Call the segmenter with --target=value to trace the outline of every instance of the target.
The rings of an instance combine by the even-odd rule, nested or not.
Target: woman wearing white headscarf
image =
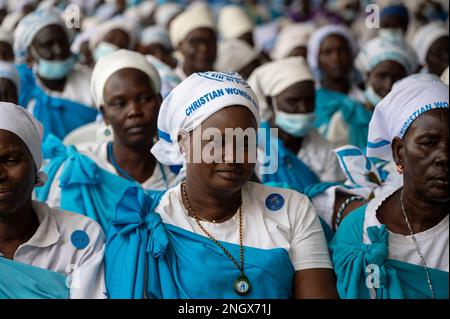
[[[120,49],[126,49],[133,50],[137,41],[135,33],[135,26],[130,19],[128,19],[122,16],[118,16],[111,20],[106,21],[99,25],[95,30],[95,34],[90,38],[89,47],[96,62],[103,56]]]
[[[94,121],[97,114],[96,110],[91,107],[93,103],[89,93],[89,86],[90,74],[84,70],[76,67],[76,56],[71,53],[70,46],[73,36],[72,32],[66,27],[65,22],[60,18],[58,10],[41,10],[32,12],[22,19],[15,31],[14,51],[23,87],[22,88],[19,103],[30,110],[36,118],[44,124],[44,135],[51,133],[62,138],[70,131],[84,124]]]
[[[306,197],[294,191],[269,187],[248,181],[254,170],[251,152],[256,149],[256,135],[250,136],[240,154],[244,153],[244,161],[240,163],[235,152],[225,153],[226,143],[222,143],[226,129],[256,131],[259,123],[259,113],[256,97],[246,82],[236,73],[205,72],[193,74],[173,90],[163,103],[158,121],[160,139],[151,151],[164,164],[183,164],[184,180],[163,194],[147,199],[137,192],[128,192],[118,209],[117,221],[111,231],[110,244],[107,252],[108,288],[112,297],[141,298],[145,295],[152,298],[291,298],[336,298],[325,240],[318,218]],[[144,253],[148,256],[142,263],[120,267],[118,262],[131,254],[140,260]],[[208,161],[207,150],[214,146],[213,162]],[[139,220],[147,226],[137,228],[133,226]],[[152,245],[148,246],[147,236],[151,236]],[[283,232],[273,232],[274,228],[283,228]],[[146,277],[146,287],[140,283]]]
[[[423,72],[434,74],[440,76],[445,69],[449,64],[449,35],[448,26],[439,22],[431,22],[418,29],[413,40],[413,45],[419,58],[419,61],[423,68]]]
[[[254,70],[261,65],[260,57],[260,53],[245,42],[238,39],[231,39],[229,40],[221,41],[218,46],[217,57],[214,68],[216,70],[223,71],[236,72],[240,74],[244,79],[248,79]]]
[[[161,26],[151,26],[144,29],[141,33],[138,48],[137,46],[137,51],[148,56],[149,54],[154,56],[173,69],[177,66],[177,61],[172,55],[173,50],[172,45],[170,41],[170,36],[167,30]]]
[[[449,97],[448,86],[438,81],[411,76],[393,85],[393,89],[377,106],[370,123],[367,156],[395,161],[399,173],[403,178],[403,182],[386,188],[371,201],[346,217],[336,234],[330,247],[338,281],[338,290],[341,298],[413,299],[438,298],[448,299],[449,295],[449,231],[448,207],[450,195],[448,187],[449,177],[448,170],[449,150]],[[370,281],[368,275],[372,275]]]
[[[307,56],[307,47],[308,41],[311,35],[314,31],[315,26],[311,23],[296,23],[285,26],[280,32],[277,38],[274,48],[272,49],[271,56],[274,60],[279,60],[291,56],[303,56],[306,60]]]
[[[278,129],[278,137],[272,135],[269,142],[260,143],[262,164],[266,161],[278,161],[278,170],[272,174],[261,174],[257,170],[257,174],[264,183],[284,183],[295,189],[303,189],[309,185],[321,182],[334,182],[344,180],[337,159],[329,144],[317,131],[314,126],[315,117],[314,113],[315,105],[315,96],[314,79],[303,57],[292,57],[268,63],[255,70],[249,79],[249,83],[255,91],[261,110],[261,115],[264,122],[260,125],[268,129],[272,127]],[[279,154],[271,154],[276,145]]]
[[[20,90],[20,81],[19,74],[14,64],[8,62],[0,61],[0,101],[4,102],[8,102],[12,103],[17,104]]]
[[[103,115],[103,119],[107,125],[107,135],[112,135],[112,139],[100,143],[94,142],[76,146],[79,151],[94,161],[97,166],[106,171],[123,178],[147,190],[165,190],[174,185],[176,174],[167,166],[160,164],[150,152],[156,138],[157,131],[156,124],[161,98],[160,94],[161,82],[158,72],[143,55],[129,50],[119,50],[101,58],[94,67],[91,85],[91,91],[95,104]],[[71,204],[62,202],[65,189],[57,185],[61,185],[60,177],[67,173],[62,165],[54,175],[50,176],[53,184],[48,195],[45,199],[52,207],[63,207]]]
[[[417,57],[414,51],[406,42],[403,38],[394,39],[383,36],[379,36],[369,41],[361,50],[358,54],[355,60],[355,67],[362,73],[365,78],[366,86],[362,103],[369,112],[367,118],[371,118],[369,116],[375,107],[390,91],[395,82],[415,72],[418,66]],[[350,143],[350,130],[349,125],[343,115],[343,112],[337,111],[331,118],[327,128],[327,135],[335,147],[339,147]]]
[[[10,103],[0,102],[0,257],[0,298],[105,298],[106,292],[103,261],[104,249],[104,234],[97,223],[86,217],[53,208],[42,202],[32,200],[32,192],[35,187],[42,186],[45,182],[45,175],[40,171],[43,160],[41,148],[43,131],[42,126],[33,116],[20,106]],[[72,283],[67,287],[67,281]]]
[[[252,21],[242,7],[235,5],[229,5],[221,8],[218,18],[218,30],[222,38],[226,40],[233,39],[239,39],[248,43],[252,47],[254,46],[253,31],[254,26]]]
[[[217,42],[216,27],[211,12],[203,6],[199,6],[188,9],[178,15],[170,24],[170,36],[172,45],[174,49],[179,51],[183,57],[183,62],[180,62],[175,70],[178,76],[183,80],[193,73],[209,71],[213,70],[213,64],[216,58],[217,50]]]

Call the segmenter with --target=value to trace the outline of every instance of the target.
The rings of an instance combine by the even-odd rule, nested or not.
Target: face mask
[[[365,92],[365,96],[369,103],[371,103],[374,107],[379,103],[380,103],[383,98],[378,95],[374,90],[372,86],[369,85],[366,89]]]
[[[345,21],[352,22],[356,19],[358,12],[352,9],[345,9],[340,13],[342,17]]]
[[[140,0],[127,0],[127,5],[128,7],[139,6],[137,5],[141,4],[142,1]]]
[[[114,52],[120,49],[119,48],[113,44],[106,42],[100,42],[99,44],[94,51],[94,57],[95,61],[98,61],[101,57],[113,52]]]
[[[278,110],[275,99],[273,99],[274,108],[275,114],[275,124],[284,131],[289,134],[295,137],[302,137],[307,135],[314,127],[315,117],[315,113],[289,113],[283,112]]]
[[[402,29],[400,28],[381,28],[378,33],[379,37],[382,37],[388,39],[400,39],[404,37],[404,34]]]
[[[54,61],[41,58],[38,60],[37,69],[37,73],[43,78],[53,80],[57,80],[66,77],[68,73],[72,70],[75,64],[76,60],[74,56],[71,56],[64,60],[56,60]]]

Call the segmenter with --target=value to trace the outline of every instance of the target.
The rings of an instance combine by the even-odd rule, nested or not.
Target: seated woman
[[[175,69],[177,65],[177,61],[172,55],[173,49],[170,40],[170,36],[168,32],[164,27],[156,25],[157,26],[150,26],[146,28],[142,31],[139,39],[139,43],[137,47],[137,51],[145,55],[151,55],[155,57],[168,66],[172,69]]]
[[[248,182],[254,170],[256,158],[256,132],[259,122],[259,112],[256,97],[251,89],[237,73],[206,72],[193,74],[174,89],[162,105],[158,120],[160,139],[151,150],[158,160],[166,164],[184,164],[181,174],[186,175],[182,183],[151,199],[140,193],[138,189],[126,193],[118,207],[108,241],[107,256],[107,285],[111,297],[192,298],[337,298],[334,279],[324,235],[319,220],[307,198],[294,191]],[[132,256],[138,261],[119,265],[117,260],[124,260]],[[245,131],[249,136],[229,135],[230,128],[234,132]],[[235,153],[233,144],[239,149]]]
[[[107,141],[100,143],[90,143],[76,146],[78,151],[92,159],[99,168],[118,176],[138,185],[147,190],[165,190],[173,186],[176,180],[176,174],[167,166],[161,163],[149,152],[156,138],[157,130],[157,117],[161,103],[160,88],[160,79],[157,71],[146,59],[144,55],[128,50],[119,50],[102,57],[96,64],[92,75],[91,92],[96,105],[100,110],[110,133],[113,137],[111,141]],[[49,174],[52,184],[47,197],[38,197],[48,202],[50,206],[59,207],[64,204],[61,200],[64,190],[61,186],[60,177],[68,174],[67,170],[73,168],[69,163],[60,163],[56,156],[55,163],[49,163],[49,170],[56,171],[51,166],[58,166],[55,174]]]
[[[353,58],[357,51],[356,45],[348,28],[338,25],[328,25],[320,28],[313,33],[308,43],[308,63],[317,81],[318,87],[316,94],[316,107],[315,112],[317,117],[316,124],[321,134],[336,148],[350,143],[364,150],[367,139],[367,129],[371,114],[362,104],[364,100],[364,95],[357,85],[359,80],[353,66]],[[348,140],[343,138],[346,132],[341,132],[333,123],[343,121],[349,126]]]
[[[418,29],[414,37],[413,42],[414,47],[418,55],[420,63],[422,67],[422,72],[433,74],[439,77],[449,65],[449,33],[448,28],[444,23],[436,22],[431,22]]]
[[[8,62],[0,61],[0,102],[8,102],[12,103],[17,104],[20,90],[20,81],[19,74],[14,64]]]
[[[346,217],[337,232],[330,247],[337,277],[339,295],[343,298],[375,298],[379,299],[418,298],[449,298],[449,216],[448,162],[449,158],[449,97],[448,86],[440,82],[411,76],[395,84],[392,90],[376,108],[369,129],[369,146],[366,155],[387,160],[393,159],[403,177],[403,184],[387,187],[368,204],[361,207]]]
[[[375,107],[390,91],[395,82],[413,73],[417,70],[418,63],[416,55],[414,51],[403,38],[393,39],[383,35],[369,41],[362,49],[357,56],[355,60],[355,67],[362,73],[365,78],[366,88],[364,92],[364,98],[362,102],[368,114],[372,114]],[[344,112],[339,112],[330,119],[329,126],[334,133],[338,132],[343,144],[351,140],[351,134],[357,134],[351,128],[347,121],[342,116]]]
[[[272,182],[285,183],[297,189],[302,189],[309,185],[321,182],[335,182],[344,180],[337,158],[330,145],[317,131],[314,127],[315,92],[313,77],[303,57],[291,57],[263,65],[254,71],[248,82],[256,92],[263,120],[261,127],[268,129],[272,127],[278,129],[278,138],[271,135],[269,141],[260,138],[259,146],[261,150],[259,161],[260,165],[274,164],[274,160],[279,162],[277,171],[271,174],[264,174],[257,170],[257,175],[263,183]],[[273,154],[276,151],[278,155]]]
[[[0,102],[0,267],[1,271],[0,282],[0,298],[106,298],[103,261],[104,251],[104,235],[98,224],[89,218],[68,212],[51,208],[44,203],[32,200],[33,187],[43,185],[45,176],[39,171],[43,160],[41,151],[42,135],[42,125],[31,116],[25,109],[12,103]]]
[[[196,72],[204,72],[213,70],[213,65],[216,58],[217,50],[217,39],[215,23],[209,11],[201,7],[188,9],[176,16],[170,24],[170,37],[173,48],[180,51],[184,61],[179,61],[177,68],[175,70],[180,79],[184,80],[190,75]]]
[[[76,57],[70,52],[71,31],[65,27],[65,22],[59,17],[59,13],[50,9],[31,12],[21,20],[15,32],[14,50],[22,85],[19,104],[25,107],[40,121],[44,124],[44,137],[51,133],[62,139],[71,131],[82,125],[95,121],[98,112],[92,108],[92,100],[89,94],[89,80],[90,75],[83,70],[74,68]]]
[[[133,25],[124,16],[118,16],[101,24],[95,28],[95,32],[89,42],[89,48],[93,55],[94,59],[96,62],[105,55],[120,49],[127,49],[131,50],[135,48],[136,44],[136,37],[133,31]]]

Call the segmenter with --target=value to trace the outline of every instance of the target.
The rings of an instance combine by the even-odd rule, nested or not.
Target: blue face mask
[[[295,137],[303,137],[307,135],[314,127],[315,117],[315,113],[289,113],[283,112],[278,110],[278,107],[275,99],[273,99],[274,108],[275,114],[275,124],[284,131],[289,134]]]
[[[404,37],[404,33],[402,29],[400,28],[381,28],[378,32],[378,36],[386,39],[393,40],[398,40],[403,38]]]
[[[141,4],[142,0],[127,0],[127,5],[128,7],[139,6],[137,5]]]
[[[37,73],[43,78],[53,80],[64,79],[62,78],[66,77],[73,68],[76,62],[75,56],[71,55],[67,59],[63,60],[47,60],[40,57],[37,64]]]
[[[366,89],[364,93],[367,100],[371,105],[375,107],[378,103],[380,103],[383,98],[380,96],[374,91],[373,87],[369,85]]]
[[[95,49],[93,55],[96,62],[103,56],[116,51],[120,49],[119,48],[113,44],[106,42],[100,42]]]

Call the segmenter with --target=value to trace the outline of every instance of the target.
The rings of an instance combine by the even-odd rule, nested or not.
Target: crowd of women
[[[264,299],[307,298],[402,299],[449,298],[449,68],[448,2],[433,0],[336,0],[248,1],[0,0],[0,298],[216,298]],[[228,132],[247,132],[240,143],[237,134],[228,139]],[[213,153],[213,161],[201,156]]]

